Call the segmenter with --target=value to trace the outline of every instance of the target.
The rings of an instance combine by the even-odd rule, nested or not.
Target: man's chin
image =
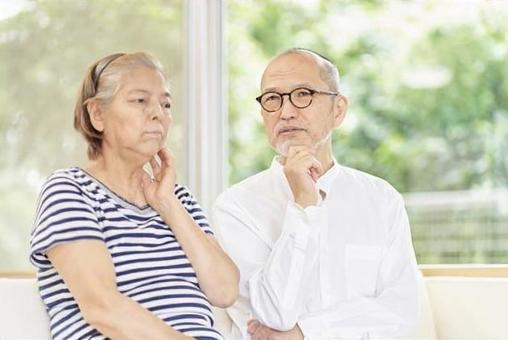
[[[277,153],[281,156],[286,157],[288,153],[290,147],[295,146],[308,146],[308,144],[301,141],[289,140],[287,140],[282,142],[275,145],[275,149]]]

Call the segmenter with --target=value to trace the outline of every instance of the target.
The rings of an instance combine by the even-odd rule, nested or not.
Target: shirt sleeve
[[[401,196],[397,201],[393,221],[389,235],[389,241],[387,249],[381,262],[376,288],[376,295],[372,297],[362,297],[353,298],[316,313],[304,315],[300,318],[298,324],[307,340],[354,339],[374,339],[405,335],[413,329],[416,324],[418,313],[418,275],[415,256],[412,246],[409,223]]]
[[[233,321],[245,336],[246,323],[248,318],[255,318],[268,327],[280,330],[289,330],[295,326],[304,308],[305,303],[306,291],[310,289],[311,277],[305,274],[317,266],[319,251],[319,229],[323,222],[323,211],[321,207],[314,206],[303,209],[292,202],[288,202],[284,215],[281,235],[272,246],[267,260],[257,257],[255,245],[264,237],[248,211],[239,205],[232,199],[227,199],[222,196],[217,200],[214,212],[215,226],[219,231],[219,238],[226,251],[232,258],[240,270],[240,297],[238,302],[228,311]],[[246,316],[250,308],[254,314]],[[271,241],[265,239],[265,245]]]
[[[93,208],[76,182],[66,176],[55,174],[49,178],[43,186],[39,198],[33,229],[31,235],[30,245],[31,249],[30,256],[30,260],[34,266],[40,269],[45,269],[52,266],[46,255],[48,250],[57,245],[82,240],[99,240],[104,241],[104,237],[96,215]]]
[[[176,185],[174,193],[180,201],[188,213],[198,225],[204,232],[210,235],[214,235],[213,230],[212,230],[203,210],[188,188],[184,186]]]

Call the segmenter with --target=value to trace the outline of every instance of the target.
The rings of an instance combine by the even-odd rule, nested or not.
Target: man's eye
[[[144,103],[147,101],[143,98],[136,98],[135,101],[137,103]]]
[[[163,106],[165,109],[170,109],[171,107],[171,103],[164,103]]]
[[[265,102],[278,100],[279,98],[280,97],[274,94],[272,95],[265,96]]]
[[[295,92],[296,97],[307,97],[311,95],[310,91],[306,90],[300,90]]]

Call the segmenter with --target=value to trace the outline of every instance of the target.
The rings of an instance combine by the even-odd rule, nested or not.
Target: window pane
[[[90,1],[20,1],[2,2],[0,9],[0,129],[0,244],[0,270],[32,270],[28,260],[29,237],[38,193],[43,180],[55,169],[86,164],[86,149],[83,140],[72,128],[73,109],[79,84],[88,66],[98,58],[116,52],[148,51],[160,59],[170,79],[172,95],[174,99],[174,122],[170,135],[170,147],[182,140],[183,38],[182,1],[123,1],[94,0]],[[180,173],[184,175],[184,155],[175,150]]]
[[[274,154],[266,142],[257,104],[254,99],[259,93],[259,80],[264,66],[276,53],[290,47],[307,47],[323,53],[332,59],[342,74],[341,91],[349,97],[349,111],[345,123],[334,135],[334,151],[339,163],[368,172],[386,179],[405,195],[412,226],[415,249],[420,263],[508,263],[508,255],[508,54],[508,4],[504,1],[322,1],[312,0],[299,2],[280,0],[262,1],[229,1],[228,27],[230,92],[229,103],[231,184],[268,166]]]

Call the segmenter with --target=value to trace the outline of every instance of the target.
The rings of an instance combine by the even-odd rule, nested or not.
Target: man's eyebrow
[[[310,84],[306,82],[305,83],[301,83],[295,84],[291,86],[290,87],[291,90],[298,88],[303,88],[301,87],[308,88],[312,88],[314,87]],[[278,92],[279,88],[273,87],[268,88],[264,89],[263,93],[272,92]]]

